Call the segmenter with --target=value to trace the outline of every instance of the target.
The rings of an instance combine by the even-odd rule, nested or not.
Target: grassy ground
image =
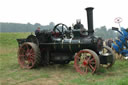
[[[22,38],[26,37],[26,36],[31,33],[0,33],[0,85],[128,85],[128,61],[124,60],[117,60],[113,67],[109,69],[106,69],[101,67],[97,73],[93,75],[89,73],[84,75],[80,75],[80,74],[76,72],[73,66],[73,62],[67,65],[53,65],[46,67],[41,67],[34,69],[29,70],[25,69],[21,69],[17,61],[17,53],[18,45],[16,41],[17,38]]]

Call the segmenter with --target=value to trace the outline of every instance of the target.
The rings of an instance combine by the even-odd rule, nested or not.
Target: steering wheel
[[[58,37],[63,37],[61,38],[66,37],[66,31],[68,30],[68,26],[67,26],[64,24],[60,23],[56,25],[55,26],[53,29],[53,36]]]

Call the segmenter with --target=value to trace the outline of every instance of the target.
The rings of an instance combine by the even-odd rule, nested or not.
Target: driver
[[[79,30],[81,35],[83,35],[81,36],[85,35],[86,29],[85,30],[83,23],[82,25],[80,20],[77,20],[75,26],[74,24],[74,29]]]
[[[82,25],[80,20],[77,20],[75,25],[74,28],[75,29],[84,29],[83,23]]]

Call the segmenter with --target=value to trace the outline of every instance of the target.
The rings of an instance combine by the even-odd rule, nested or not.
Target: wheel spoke
[[[87,59],[87,61],[89,61],[91,57],[90,55]]]
[[[91,62],[95,60],[93,57],[90,61]]]
[[[34,57],[35,55],[36,54],[32,53],[28,56],[30,56]]]
[[[26,53],[29,53],[30,49],[27,49]]]
[[[81,65],[79,66],[84,68],[86,66],[82,64],[79,64]]]
[[[28,44],[26,44],[26,49],[29,49]]]
[[[30,50],[33,48],[30,49],[28,45],[26,45],[27,47],[27,52],[25,53],[30,53]]]
[[[25,49],[21,48],[20,47],[20,52],[26,52],[25,51]],[[21,50],[22,50],[23,51],[21,51]]]
[[[88,67],[86,65],[85,69],[86,67],[86,73],[88,73]]]
[[[84,59],[80,59],[80,62],[83,63],[84,61]]]
[[[95,64],[95,62],[89,62],[89,64]]]
[[[28,57],[28,61],[29,63],[33,63],[34,62],[34,58],[32,57]]]
[[[32,47],[29,52],[32,53],[33,51]]]
[[[95,68],[90,64],[88,65],[91,67],[92,71],[95,71]]]
[[[35,60],[34,57],[31,57],[30,60],[34,61]]]
[[[82,64],[80,66],[80,71],[82,74],[86,72],[86,74],[88,70],[87,66],[86,66]]]

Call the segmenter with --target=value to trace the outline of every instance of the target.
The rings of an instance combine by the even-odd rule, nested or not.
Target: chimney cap
[[[85,8],[86,10],[91,9],[95,9],[92,7],[89,7]]]

